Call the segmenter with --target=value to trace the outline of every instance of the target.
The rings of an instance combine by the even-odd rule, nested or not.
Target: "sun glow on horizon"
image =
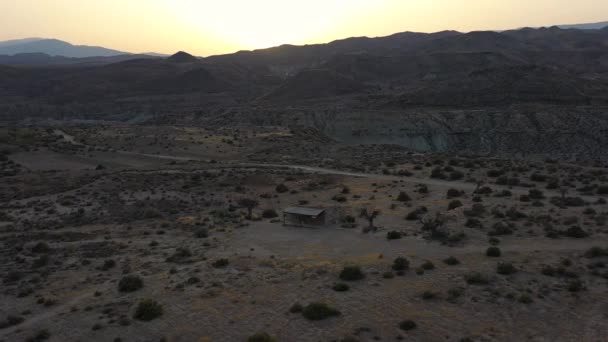
[[[153,52],[172,53],[182,50],[202,56],[271,47],[286,44],[305,44],[322,43],[354,36],[381,36],[404,31],[433,32],[449,29],[462,31],[506,29],[528,26],[540,26],[589,22],[608,20],[608,0],[580,0],[575,4],[567,0],[456,0],[311,0],[307,1],[285,0],[107,0],[30,0],[0,1],[0,40],[14,39],[39,36],[64,40],[75,44],[96,45],[131,52]]]

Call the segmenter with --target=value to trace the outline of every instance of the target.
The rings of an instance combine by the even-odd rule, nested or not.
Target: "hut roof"
[[[324,212],[325,212],[325,209],[321,208],[301,207],[290,207],[283,210],[284,213],[291,214],[307,216],[315,217],[318,216]]]

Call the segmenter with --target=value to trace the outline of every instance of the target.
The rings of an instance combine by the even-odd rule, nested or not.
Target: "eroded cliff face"
[[[555,157],[567,159],[608,160],[608,108],[566,107],[550,107],[455,110],[416,109],[397,111],[378,111],[338,109],[282,109],[234,112],[213,124],[225,125],[232,122],[238,125],[265,125],[314,128],[331,139],[344,144],[392,144],[402,146],[414,151],[467,153],[487,155]]]

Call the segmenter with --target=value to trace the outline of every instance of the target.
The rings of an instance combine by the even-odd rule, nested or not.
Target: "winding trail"
[[[283,168],[312,173],[331,175],[337,175],[373,179],[391,181],[400,181],[412,184],[420,184],[458,189],[472,192],[479,188],[477,184],[460,181],[449,181],[431,178],[420,178],[356,172],[302,165],[288,164],[258,163],[233,161],[214,168]],[[142,153],[127,151],[116,151],[121,154],[176,161],[209,161],[209,159],[196,156],[184,156]],[[494,190],[507,190],[517,195],[528,194],[529,188],[514,187],[491,184],[483,184],[489,186]],[[79,144],[72,136],[61,130],[55,130],[57,134],[63,136],[67,141],[75,144]],[[561,193],[559,191],[543,189],[543,191],[547,197],[560,197]],[[588,202],[593,202],[597,200],[597,197],[580,195],[579,197]],[[172,172],[180,172],[174,170]],[[168,172],[168,169],[163,172]]]

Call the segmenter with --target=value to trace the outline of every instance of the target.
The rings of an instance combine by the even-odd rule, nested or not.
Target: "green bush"
[[[43,242],[39,242],[34,246],[32,248],[32,252],[35,253],[47,253],[51,251],[51,249],[47,243]]]
[[[411,199],[409,195],[405,192],[401,191],[398,196],[397,199],[397,201],[404,202],[409,202]]]
[[[323,303],[311,303],[302,309],[302,313],[305,318],[309,320],[323,320],[331,317],[338,316],[341,314],[339,311]]]
[[[119,281],[118,286],[118,290],[121,292],[133,292],[138,290],[142,288],[144,284],[143,285],[143,281],[139,276],[133,275],[129,275],[125,276]]]
[[[162,316],[163,312],[163,308],[161,304],[160,304],[154,300],[150,299],[145,299],[140,301],[136,309],[135,313],[133,317],[138,320],[145,321],[150,321]]]
[[[478,272],[475,272],[465,275],[465,280],[468,284],[477,285],[484,285],[489,283],[489,279],[480,273]]]
[[[416,209],[407,214],[407,215],[405,218],[406,220],[411,221],[416,221],[421,219],[424,214],[428,212],[428,209],[425,207],[420,207]]]
[[[290,307],[289,312],[292,313],[299,313],[303,311],[303,306],[299,303],[295,303]]]
[[[289,188],[284,184],[280,184],[276,186],[275,190],[279,193],[285,193],[289,191]]]
[[[462,202],[458,200],[453,200],[449,203],[448,208],[448,210],[453,210],[455,209],[463,206]]]
[[[212,267],[217,268],[223,268],[229,265],[229,260],[227,259],[222,258],[217,260],[212,263]]]
[[[37,342],[44,341],[49,339],[51,335],[49,331],[47,329],[43,329],[41,330],[40,330],[33,336],[27,339],[28,342]]]
[[[456,258],[452,256],[449,257],[443,260],[445,264],[450,265],[456,265],[460,264],[460,261]]]
[[[435,265],[430,261],[426,260],[421,266],[422,269],[427,270],[431,270],[435,269]]]
[[[204,228],[200,228],[195,231],[195,237],[198,238],[207,238],[209,236],[208,231],[208,229]]]
[[[581,281],[577,279],[570,281],[567,286],[568,291],[573,292],[579,292],[585,289],[584,283]]]
[[[350,288],[347,284],[343,283],[336,283],[332,288],[334,291],[339,292],[345,292],[349,290]]]
[[[261,333],[257,333],[251,336],[247,339],[247,342],[276,342],[276,339],[269,335],[269,334],[262,332]]]
[[[401,239],[402,237],[402,233],[397,231],[389,231],[391,232],[387,232],[387,238],[388,240],[392,240]]]
[[[414,321],[410,320],[403,320],[399,325],[400,330],[409,331],[417,328],[417,324]]]
[[[346,281],[355,281],[363,279],[365,276],[361,270],[359,266],[347,266],[343,268],[343,269],[340,273],[339,278]]]
[[[596,246],[594,246],[585,252],[585,257],[590,258],[595,258],[599,257],[608,256],[608,248],[603,248]]]
[[[404,257],[398,257],[393,261],[392,268],[393,270],[398,271],[404,271],[408,269],[410,264],[408,259]]]
[[[486,256],[491,257],[500,257],[501,255],[501,251],[499,247],[493,246],[492,247],[488,247],[486,251]]]
[[[4,329],[13,326],[21,324],[25,319],[21,316],[17,316],[9,315],[4,321],[0,321],[0,329]]]
[[[589,236],[589,234],[583,230],[580,226],[572,226],[567,229],[564,233],[565,236],[573,238],[585,238]]]
[[[422,299],[427,300],[435,299],[437,296],[438,295],[434,292],[430,291],[427,290],[422,293]]]
[[[513,274],[517,272],[517,269],[510,263],[498,263],[497,268],[497,273],[503,275],[508,275]]]
[[[270,219],[275,218],[279,216],[275,209],[267,209],[263,211],[262,216],[263,218]]]
[[[462,191],[455,189],[449,189],[447,192],[447,197],[448,199],[460,197],[464,194]]]

